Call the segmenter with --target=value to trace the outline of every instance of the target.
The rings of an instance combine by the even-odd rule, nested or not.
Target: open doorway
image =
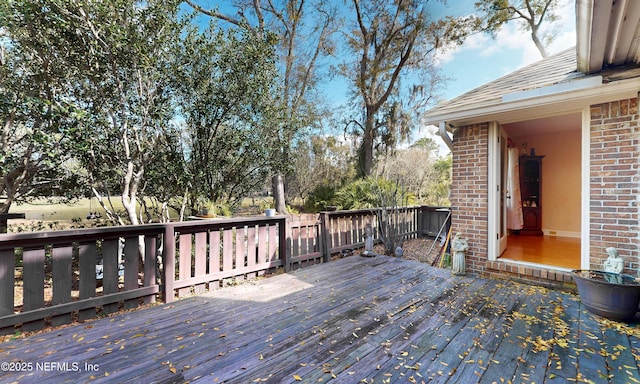
[[[510,227],[506,250],[499,256],[504,259],[571,269],[579,269],[581,264],[581,240],[582,156],[582,113],[574,113],[559,116],[501,124],[502,129],[506,132],[510,143],[520,155],[540,157],[539,192],[533,194],[529,191],[521,192],[529,195],[521,202],[525,215],[525,231]]]

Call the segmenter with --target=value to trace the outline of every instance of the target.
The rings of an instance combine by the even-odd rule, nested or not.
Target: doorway
[[[493,136],[499,141],[494,145],[493,165],[489,167],[494,169],[493,185],[497,185],[494,200],[498,208],[493,210],[495,227],[498,240],[493,250],[495,258],[562,268],[578,269],[581,265],[582,205],[582,113],[578,113],[518,122],[495,124]],[[505,138],[511,146],[515,146],[520,154],[544,156],[542,162],[540,199],[534,204],[540,208],[541,216],[540,230],[543,236],[521,236],[516,228],[507,228],[507,236],[502,239],[502,231],[505,220],[504,204],[510,191],[503,192],[505,150],[500,140]]]

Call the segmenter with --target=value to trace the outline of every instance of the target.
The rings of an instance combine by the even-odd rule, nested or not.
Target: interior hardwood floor
[[[580,269],[580,256],[581,240],[576,238],[549,236],[533,236],[509,235],[507,242],[507,248],[500,258],[510,260],[528,262],[572,269]]]

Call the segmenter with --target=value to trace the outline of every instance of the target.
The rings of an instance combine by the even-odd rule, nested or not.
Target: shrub
[[[336,204],[343,209],[361,209],[391,206],[402,206],[414,204],[415,200],[414,196],[406,191],[394,182],[380,178],[367,177],[369,178],[357,180],[342,187],[336,194]]]
[[[336,205],[335,202],[336,191],[334,187],[326,185],[318,185],[310,194],[306,200],[304,208],[308,212],[318,212],[324,210],[329,206]]]
[[[326,185],[319,185],[311,192],[306,201],[304,207],[306,212],[318,212],[324,210],[331,206],[335,206],[341,209],[347,210],[352,209],[366,209],[389,206],[403,206],[415,204],[415,197],[393,182],[385,179],[380,178],[368,177],[369,178],[355,180],[347,184],[336,190],[334,187]]]

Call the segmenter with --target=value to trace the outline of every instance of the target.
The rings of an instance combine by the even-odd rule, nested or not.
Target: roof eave
[[[444,112],[427,115],[426,119],[427,125],[438,125],[443,122],[457,126],[461,126],[492,121],[498,121],[502,123],[506,123],[550,116],[578,111],[590,105],[602,103],[629,98],[637,97],[640,89],[640,78],[634,78],[602,84],[596,87],[587,88],[518,100],[493,102],[481,105],[476,105],[470,108],[453,112]]]

